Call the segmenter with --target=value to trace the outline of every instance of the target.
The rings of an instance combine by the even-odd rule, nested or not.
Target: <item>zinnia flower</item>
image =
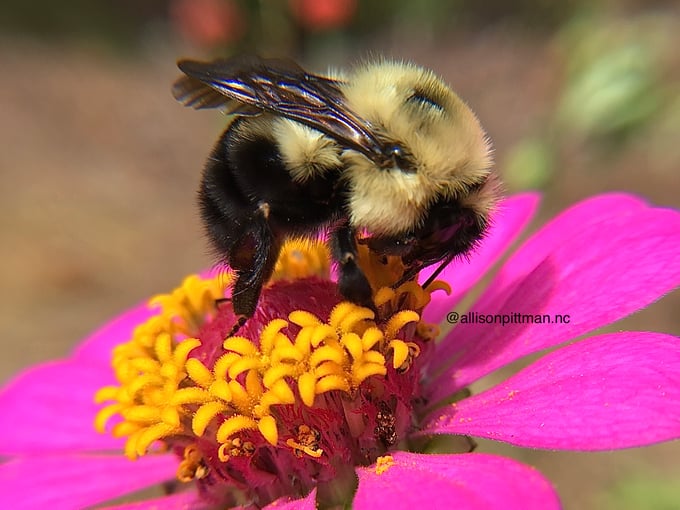
[[[337,29],[349,24],[357,9],[357,0],[289,0],[289,5],[293,15],[301,25],[308,29],[320,31]]]
[[[221,302],[230,276],[188,277],[178,289],[123,314],[87,339],[69,358],[31,368],[10,382],[0,394],[0,448],[7,461],[0,466],[0,508],[83,508],[97,505],[120,509],[242,508],[327,508],[350,504],[356,509],[425,507],[436,508],[559,508],[559,501],[549,482],[535,470],[510,459],[487,454],[434,448],[431,438],[442,435],[486,437],[525,447],[596,451],[647,445],[680,437],[680,339],[663,333],[627,332],[597,335],[556,349],[499,384],[471,397],[465,388],[486,375],[529,354],[559,346],[643,308],[680,284],[680,213],[649,206],[637,197],[619,194],[602,195],[573,206],[538,231],[506,261],[468,314],[450,313],[520,233],[535,211],[538,197],[527,193],[502,202],[490,233],[469,260],[458,261],[443,271],[441,280],[424,290],[412,282],[392,291],[389,286],[400,272],[398,261],[365,256],[361,261],[375,288],[378,314],[342,301],[329,272],[322,245],[288,245],[278,263],[275,276],[262,293],[257,312],[234,337],[224,338],[235,321],[229,304]],[[152,486],[164,488],[142,501],[126,496]],[[436,327],[448,316],[461,322],[445,334]]]
[[[247,20],[238,3],[231,0],[172,0],[169,9],[170,21],[183,38],[192,43],[204,47],[213,47],[217,45],[225,45],[237,42],[245,34],[247,27]]]

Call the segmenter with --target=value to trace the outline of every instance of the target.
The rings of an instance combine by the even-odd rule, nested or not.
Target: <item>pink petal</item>
[[[394,464],[381,474],[377,474],[375,466],[357,469],[359,484],[353,505],[356,510],[365,510],[381,508],[413,510],[420,508],[434,508],[464,510],[493,509],[534,509],[547,510],[560,508],[559,500],[552,486],[534,469],[506,458],[483,454],[433,455],[399,452],[393,454]]]
[[[200,498],[195,491],[187,491],[179,493],[143,501],[132,503],[104,507],[100,510],[197,510],[210,507],[205,502],[201,502]]]
[[[593,222],[597,223],[608,217],[617,217],[621,215],[629,215],[640,209],[650,209],[649,204],[639,197],[623,193],[606,193],[589,198],[577,203],[565,210],[548,222],[528,239],[520,247],[500,270],[489,289],[496,287],[496,294],[499,287],[515,284],[518,274],[526,274],[531,271],[547,257],[555,248],[563,244],[568,237],[579,232],[583,226]]]
[[[98,363],[88,364],[84,361],[67,360],[52,362],[36,366],[19,375],[0,391],[0,407],[4,416],[0,423],[0,455],[39,454],[63,452],[121,450],[123,442],[95,431],[93,426],[95,414],[101,406],[94,403],[94,394],[100,387],[114,383],[112,374]]]
[[[25,509],[48,508],[52,510],[86,508],[174,478],[178,460],[168,455],[143,457],[133,462],[121,456],[103,456],[65,455],[63,456],[39,456],[28,458],[11,460],[0,466],[0,508],[19,510]]]
[[[439,410],[425,422],[423,434],[462,434],[498,440],[525,447],[578,450],[602,450],[640,446],[680,438],[680,338],[658,333],[627,332],[594,337],[568,346],[549,354],[504,382],[482,393]]]
[[[434,293],[432,301],[425,310],[424,319],[429,322],[438,323],[443,321],[448,311],[452,310],[461,299],[486,273],[524,229],[534,215],[540,200],[540,195],[536,193],[526,193],[510,197],[501,202],[495,215],[488,233],[479,247],[468,257],[456,260],[450,264],[441,274],[438,279],[447,281],[452,287],[452,294],[448,296],[441,292]],[[433,266],[424,271],[420,278],[421,282],[427,278],[437,266]]]
[[[104,364],[108,366],[111,360],[111,355],[113,347],[131,339],[134,328],[156,313],[154,309],[150,308],[144,303],[130,309],[124,312],[100,328],[92,334],[78,346],[74,353],[74,357],[86,359]]]
[[[316,502],[316,489],[313,489],[307,496],[301,499],[291,500],[280,499],[266,506],[264,510],[316,510],[317,507]]]
[[[649,304],[680,284],[680,214],[674,210],[643,207],[637,198],[605,195],[582,203],[567,211],[540,231],[508,261],[483,297],[473,306],[473,311],[487,315],[544,314],[550,317],[560,314],[569,316],[569,324],[498,324],[460,323],[438,347],[436,359],[456,363],[433,380],[431,399],[436,400],[525,355],[559,344],[617,320]],[[445,365],[440,362],[433,372]]]

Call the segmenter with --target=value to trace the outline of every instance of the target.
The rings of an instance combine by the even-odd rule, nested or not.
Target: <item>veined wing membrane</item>
[[[327,135],[335,140],[342,146],[360,152],[373,161],[379,164],[385,160],[384,148],[372,131],[368,123],[349,110],[340,87],[342,82],[330,78],[308,73],[292,61],[279,59],[263,59],[255,57],[242,57],[205,62],[182,60],[177,65],[186,75],[175,83],[173,90],[175,97],[184,104],[196,108],[222,108],[225,112],[240,115],[252,115],[261,112],[269,112],[302,123]]]

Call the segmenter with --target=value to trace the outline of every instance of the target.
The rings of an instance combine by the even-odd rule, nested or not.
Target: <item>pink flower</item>
[[[289,4],[291,11],[296,19],[305,27],[312,30],[330,30],[343,27],[350,22],[357,8],[357,0],[289,0]]]
[[[194,44],[205,47],[230,44],[239,40],[246,31],[246,20],[238,4],[230,0],[172,0],[169,14],[173,24],[182,37]]]
[[[169,494],[137,503],[113,505],[106,508],[206,508],[220,499],[228,504],[311,509],[354,493],[353,508],[408,508],[417,505],[439,508],[559,508],[559,502],[550,484],[537,471],[507,458],[477,453],[418,453],[433,435],[449,434],[490,438],[525,447],[597,451],[646,445],[680,438],[680,338],[653,332],[624,332],[594,336],[554,350],[505,381],[477,395],[465,397],[462,391],[472,382],[528,354],[557,347],[647,306],[680,284],[680,213],[652,207],[635,197],[621,194],[603,195],[581,202],[555,218],[524,243],[504,264],[469,312],[458,315],[459,324],[435,343],[421,326],[442,322],[487,271],[523,229],[536,209],[537,197],[528,193],[504,201],[489,235],[469,261],[453,263],[442,275],[454,290],[448,296],[436,291],[421,313],[393,310],[388,323],[356,318],[361,334],[372,328],[384,348],[357,353],[354,328],[329,311],[339,299],[328,280],[277,282],[265,290],[257,314],[240,332],[246,339],[225,341],[225,351],[213,341],[233,318],[226,311],[205,319],[197,341],[180,354],[183,343],[153,343],[157,359],[186,362],[187,373],[176,377],[175,403],[206,396],[208,386],[221,386],[216,373],[199,367],[229,355],[228,382],[270,392],[275,383],[244,382],[245,369],[232,367],[256,363],[266,379],[288,340],[298,342],[312,315],[290,314],[285,336],[270,341],[260,328],[295,309],[309,310],[320,318],[312,327],[327,329],[327,319],[344,336],[337,342],[328,341],[329,356],[351,351],[347,371],[307,384],[311,371],[289,381],[294,403],[265,406],[262,394],[254,407],[240,407],[236,425],[227,418],[196,410],[193,422],[214,433],[187,441],[186,429],[173,428],[175,408],[166,407],[159,422],[143,416],[149,407],[127,406],[117,393],[122,419],[113,428],[128,439],[98,434],[91,424],[103,407],[93,402],[93,394],[130,391],[120,370],[131,359],[123,347],[116,348],[118,381],[109,368],[112,349],[133,337],[135,328],[158,313],[154,307],[140,306],[116,318],[81,344],[70,358],[33,367],[11,381],[0,393],[0,454],[8,458],[0,467],[0,508],[81,508],[102,504],[150,486],[172,488]],[[169,451],[144,455],[156,437]],[[235,502],[228,488],[239,485],[238,494],[252,498]],[[176,490],[176,475],[187,472],[189,481]],[[149,426],[136,436],[132,426],[148,419]],[[335,420],[341,410],[344,417],[323,428],[323,417]],[[235,400],[209,401],[215,407],[239,401]],[[171,364],[158,371],[174,378]],[[291,432],[301,416],[308,425]],[[124,450],[138,460],[131,462],[120,453]],[[342,342],[346,351],[330,348]],[[356,361],[368,352],[363,366]]]

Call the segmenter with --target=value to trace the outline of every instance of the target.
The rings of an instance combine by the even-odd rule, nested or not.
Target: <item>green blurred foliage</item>
[[[675,140],[680,129],[680,87],[668,75],[667,65],[676,50],[672,41],[673,20],[658,10],[638,10],[626,16],[605,9],[589,6],[574,12],[570,20],[563,25],[554,38],[554,45],[562,59],[564,73],[552,111],[539,127],[541,135],[530,134],[509,150],[503,168],[505,180],[511,190],[548,187],[554,173],[570,171],[558,166],[556,162],[564,159],[565,151],[580,155],[581,164],[587,161],[593,162],[593,169],[606,172],[611,168],[609,162],[631,147],[640,147],[654,167],[675,168],[680,158],[680,151]]]
[[[554,170],[556,156],[553,148],[549,142],[542,138],[535,138],[527,137],[516,144],[508,153],[502,166],[504,181],[509,188],[514,190],[527,189],[539,189],[545,187],[548,183]]]
[[[678,510],[680,500],[680,485],[675,481],[647,478],[631,478],[619,484],[605,494],[600,497],[600,508],[622,510]]]
[[[661,169],[666,169],[677,174],[680,164],[680,144],[678,144],[678,137],[680,133],[680,85],[676,90],[670,91],[661,112],[658,115],[655,122],[650,125],[647,130],[646,135],[640,143],[643,143],[647,151],[654,160],[658,162]]]
[[[560,44],[566,57],[566,78],[563,92],[557,109],[557,121],[560,128],[594,140],[614,142],[623,141],[636,133],[659,112],[666,98],[660,79],[660,65],[664,52],[669,48],[668,23],[660,16],[648,16],[640,15],[623,19],[604,19],[600,16],[585,15],[578,17],[565,27],[560,37]]]

